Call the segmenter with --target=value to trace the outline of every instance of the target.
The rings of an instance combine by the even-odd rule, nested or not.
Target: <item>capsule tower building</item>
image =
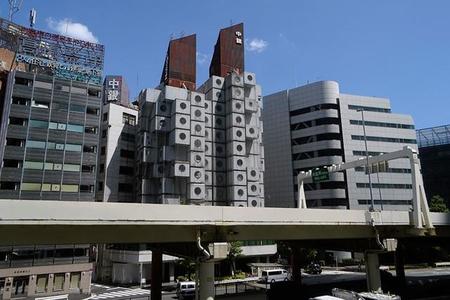
[[[142,202],[152,203],[264,207],[264,153],[262,144],[261,89],[256,83],[255,74],[244,71],[244,40],[243,23],[220,30],[209,70],[209,78],[196,90],[196,36],[192,35],[170,41],[159,86],[153,89],[144,89],[139,95],[139,126],[137,151],[139,180],[137,184],[138,196]]]

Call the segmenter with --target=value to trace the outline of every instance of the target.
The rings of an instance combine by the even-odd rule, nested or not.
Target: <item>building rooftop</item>
[[[434,127],[422,129],[416,131],[417,136],[417,140],[419,148],[433,146],[443,145],[450,144],[450,123],[449,125],[445,125]]]

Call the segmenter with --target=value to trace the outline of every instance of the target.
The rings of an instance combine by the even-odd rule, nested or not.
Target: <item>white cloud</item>
[[[94,36],[94,35],[89,29],[86,25],[80,23],[74,22],[71,20],[66,18],[61,20],[55,20],[52,18],[47,18],[47,23],[48,27],[59,34],[86,41],[96,43],[98,43],[98,38]]]
[[[201,65],[205,64],[206,63],[208,59],[208,55],[207,54],[199,53],[201,52],[196,52],[197,62]]]
[[[247,50],[250,51],[259,53],[263,52],[268,46],[270,44],[266,41],[262,39],[256,38],[254,38],[247,42]]]

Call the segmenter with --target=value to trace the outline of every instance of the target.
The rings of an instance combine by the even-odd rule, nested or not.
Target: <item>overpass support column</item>
[[[214,300],[215,295],[214,276],[214,262],[210,261],[205,261],[207,262],[200,262],[199,271],[199,288],[200,300]]]
[[[156,248],[152,250],[151,275],[151,300],[161,300],[162,298],[161,294],[162,290],[162,253],[161,249]]]
[[[292,248],[291,260],[292,266],[292,279],[296,284],[301,285],[301,266],[300,251],[298,247],[294,246]]]
[[[403,244],[399,241],[396,249],[395,256],[395,260],[396,276],[399,287],[402,291],[406,286],[406,280],[404,264],[404,248]]]
[[[378,253],[376,252],[371,252],[367,251],[365,254],[366,278],[367,276],[367,287],[368,291],[381,291],[381,280],[379,266],[379,260]]]

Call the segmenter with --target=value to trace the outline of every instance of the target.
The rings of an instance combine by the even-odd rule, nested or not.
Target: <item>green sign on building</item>
[[[326,168],[322,168],[320,169],[316,169],[312,171],[312,177],[313,183],[316,183],[324,181],[329,180],[329,173],[327,169]]]

